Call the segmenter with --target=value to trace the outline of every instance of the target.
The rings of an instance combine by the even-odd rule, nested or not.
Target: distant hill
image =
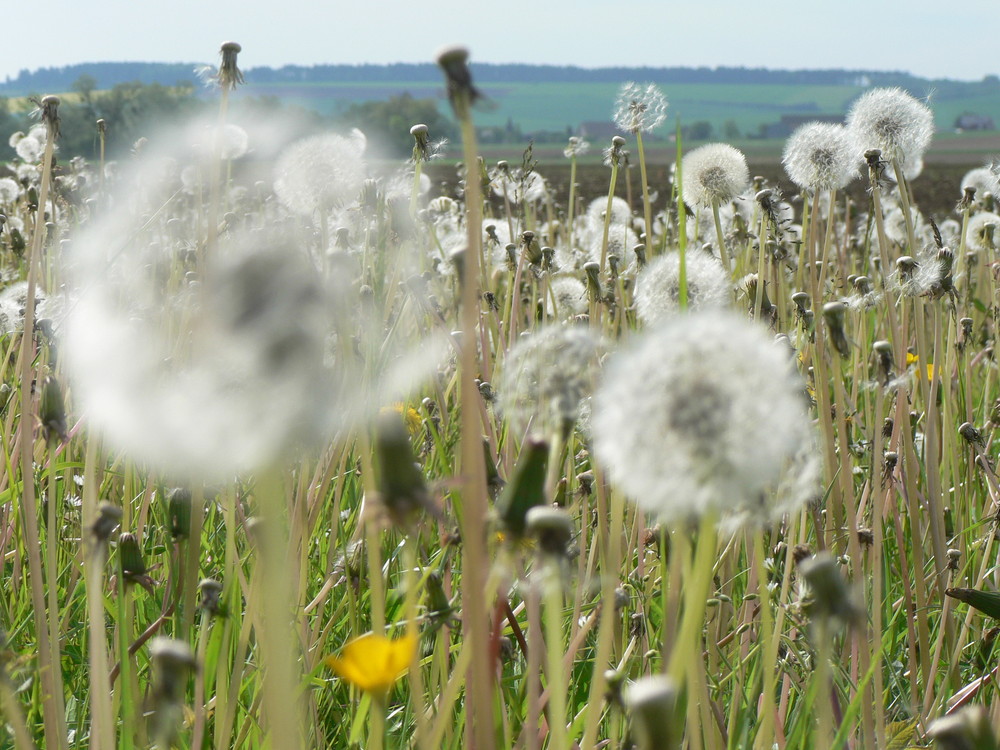
[[[975,82],[921,78],[902,71],[828,70],[776,70],[732,67],[604,68],[589,69],[572,66],[476,63],[472,65],[474,79],[490,101],[475,115],[484,142],[563,141],[569,133],[584,133],[599,143],[610,137],[610,118],[618,88],[624,81],[654,82],[662,87],[670,103],[669,120],[657,135],[664,138],[674,130],[674,117],[691,128],[688,140],[785,137],[794,123],[808,119],[839,120],[855,98],[872,86],[898,86],[931,103],[939,131],[949,131],[969,122],[965,129],[993,130],[1000,121],[1000,78],[992,75]],[[238,91],[237,98],[262,98],[287,106],[297,106],[336,119],[357,103],[383,101],[405,93],[417,99],[434,99],[442,115],[450,116],[439,67],[431,63],[382,65],[328,65],[245,68],[247,84]],[[98,91],[133,82],[169,86],[194,84],[196,93],[201,91],[195,63],[90,63],[26,71],[0,82],[0,97],[69,92],[83,75]]]

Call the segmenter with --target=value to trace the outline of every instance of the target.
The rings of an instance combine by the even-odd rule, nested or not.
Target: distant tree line
[[[816,70],[779,70],[739,67],[607,67],[590,69],[572,66],[472,63],[474,78],[482,83],[505,82],[597,82],[617,83],[629,80],[647,81],[660,84],[685,83],[748,84],[852,85],[899,86],[923,96],[932,85],[941,96],[953,91],[963,94],[1000,92],[1000,79],[990,75],[977,82],[925,79],[902,72],[834,69]],[[103,62],[24,70],[0,83],[0,94],[14,96],[65,91],[82,75],[92,76],[102,89],[136,81],[172,86],[182,84],[198,85],[194,63],[167,63]],[[255,67],[245,70],[248,82],[266,84],[297,82],[308,83],[338,81],[351,82],[441,82],[441,71],[432,63],[382,65],[289,65],[278,68]]]

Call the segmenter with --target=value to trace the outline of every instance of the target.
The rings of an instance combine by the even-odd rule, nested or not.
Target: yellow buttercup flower
[[[381,635],[370,633],[350,641],[343,649],[339,657],[329,656],[324,662],[342,679],[367,692],[382,695],[388,692],[397,679],[406,672],[416,655],[417,639],[411,635],[404,636],[398,639],[390,639]]]
[[[926,371],[926,379],[929,381],[933,380],[936,374],[935,365],[932,363],[927,363],[924,368],[919,368],[920,361],[919,357],[911,352],[907,352],[906,358],[907,362],[907,366],[915,366],[918,373],[923,369]]]

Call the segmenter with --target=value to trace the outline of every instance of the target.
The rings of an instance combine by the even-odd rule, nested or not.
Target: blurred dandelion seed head
[[[678,253],[670,253],[656,258],[640,273],[636,281],[635,302],[638,318],[648,326],[656,324],[680,313],[680,257]],[[686,254],[686,269],[688,309],[697,310],[728,307],[732,302],[732,290],[725,271],[720,262],[706,253],[695,251]]]

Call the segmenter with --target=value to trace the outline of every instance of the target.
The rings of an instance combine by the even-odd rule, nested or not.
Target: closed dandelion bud
[[[429,145],[429,130],[427,125],[421,123],[411,127],[410,132],[414,139],[415,143],[412,154],[412,159],[415,164],[427,160]]]
[[[59,137],[59,126],[60,122],[58,114],[58,108],[60,104],[60,97],[53,95],[45,95],[38,103],[38,108],[40,119],[47,127],[49,137],[56,139]]]
[[[565,558],[573,532],[573,525],[572,520],[566,512],[560,509],[548,506],[535,506],[528,511],[526,517],[526,530],[528,534],[536,539],[541,553],[558,558]]]
[[[427,611],[432,620],[438,620],[443,621],[451,615],[453,609],[444,589],[441,574],[436,571],[431,571],[427,576],[425,582],[425,589],[427,596]]]
[[[505,251],[507,267],[509,271],[514,272],[517,267],[517,246],[513,243],[507,243],[505,246]]]
[[[800,574],[809,588],[804,603],[804,609],[812,619],[835,619],[851,623],[859,618],[860,613],[855,603],[849,587],[840,570],[840,566],[828,552],[820,552],[800,565]]]
[[[66,438],[66,417],[63,396],[61,386],[54,376],[47,374],[43,380],[39,410],[39,414],[47,441],[51,445]]]
[[[872,293],[872,286],[869,277],[863,275],[855,277],[852,283],[853,287],[859,294],[866,295]]]
[[[177,487],[172,489],[167,493],[168,509],[168,522],[172,537],[176,539],[187,539],[190,530],[192,506],[192,496],[189,489]]]
[[[469,52],[467,48],[459,46],[453,46],[442,49],[437,56],[437,61],[445,76],[448,98],[460,119],[464,118],[468,105],[480,98],[480,92],[474,87],[468,65]]]
[[[883,422],[882,433],[884,439],[889,440],[892,435],[894,427],[894,420],[890,417],[886,417]]]
[[[126,580],[131,580],[146,573],[147,568],[144,562],[141,548],[135,535],[131,533],[124,533],[119,536],[118,544],[119,560],[122,573]]]
[[[232,90],[238,85],[245,83],[244,77],[237,65],[237,57],[242,49],[241,45],[232,41],[227,41],[222,44],[220,48],[221,62],[217,76],[218,83],[223,89]]]
[[[883,480],[888,479],[894,472],[898,462],[898,454],[893,451],[886,451],[883,456]]]
[[[496,505],[497,514],[505,531],[517,540],[525,534],[527,526],[527,515],[532,508],[546,503],[545,488],[546,471],[549,455],[549,445],[544,440],[529,438],[523,445],[511,478]]]
[[[529,263],[533,265],[539,265],[542,260],[542,253],[539,243],[535,241],[535,233],[530,231],[524,231],[521,236],[521,240],[524,254]]]
[[[872,530],[868,528],[859,528],[857,532],[858,542],[865,547],[871,547],[874,542],[874,535]]]
[[[636,257],[637,266],[641,269],[645,267],[647,263],[646,250],[646,246],[643,244],[638,244],[632,249]]]
[[[96,517],[90,528],[90,533],[98,544],[106,544],[110,538],[110,535],[119,524],[123,515],[123,511],[120,507],[108,502],[101,502],[98,507]]]
[[[656,675],[639,679],[630,685],[625,696],[625,701],[636,742],[636,750],[671,750],[680,748],[683,722],[677,715],[678,690],[673,681],[664,675]]]
[[[600,267],[599,263],[592,261],[585,264],[583,268],[586,274],[588,292],[592,301],[599,301],[601,294],[601,288],[599,275]]]
[[[979,705],[969,705],[952,714],[935,720],[928,727],[927,736],[933,739],[938,750],[995,750],[1000,745],[993,730],[987,709]]]
[[[403,528],[408,528],[419,511],[434,509],[421,471],[413,454],[408,432],[400,416],[393,411],[387,411],[380,415],[377,422],[375,444],[378,466],[376,474],[376,484],[382,504],[396,524]]]
[[[223,590],[222,583],[213,579],[205,578],[199,584],[199,588],[201,599],[199,604],[200,608],[214,616],[222,614],[222,609],[221,598]]]
[[[180,640],[157,635],[152,641],[150,647],[150,655],[153,667],[153,688],[150,696],[151,708],[151,733],[157,745],[164,748],[172,746],[183,722],[183,701],[189,679],[196,667],[196,663],[193,652],[188,644]]]
[[[846,358],[850,355],[850,346],[844,331],[843,322],[843,314],[846,307],[843,302],[837,301],[825,304],[823,308],[823,316],[827,326],[830,336],[831,342],[840,356]]]
[[[604,672],[604,678],[606,685],[605,699],[608,704],[617,706],[620,708],[624,706],[622,691],[624,680],[624,676],[617,670],[609,669]]]
[[[543,246],[541,249],[541,263],[542,269],[548,271],[553,269],[555,253],[555,249],[549,246]]]
[[[504,481],[500,476],[495,462],[494,462],[489,441],[483,436],[482,441],[486,474],[487,486],[489,489],[491,498],[495,499],[497,495],[504,486]]]

